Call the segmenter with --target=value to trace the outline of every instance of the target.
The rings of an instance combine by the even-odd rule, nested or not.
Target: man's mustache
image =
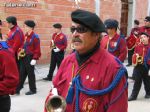
[[[76,37],[72,39],[72,42],[82,42],[82,40],[80,38]]]

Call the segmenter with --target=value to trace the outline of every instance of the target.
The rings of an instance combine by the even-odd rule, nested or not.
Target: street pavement
[[[37,65],[35,70],[36,76],[37,83],[36,81],[37,87],[37,94],[28,96],[24,94],[29,90],[28,83],[28,81],[26,81],[24,87],[21,91],[21,94],[19,95],[13,95],[11,96],[12,102],[11,111],[9,112],[43,112],[44,105],[45,99],[48,94],[49,90],[51,86],[51,82],[49,81],[43,81],[42,78],[46,77],[47,74],[49,69],[49,65]],[[144,89],[143,84],[140,92],[136,101],[132,101],[128,103],[128,112],[150,112],[150,99],[144,99],[145,93]],[[132,89],[133,85],[133,81],[131,80],[129,80],[129,96],[130,96]],[[133,75],[132,74],[133,67],[131,66],[127,68],[129,76]],[[56,68],[54,75],[55,73],[56,75],[57,70]],[[125,65],[127,64],[125,61]]]

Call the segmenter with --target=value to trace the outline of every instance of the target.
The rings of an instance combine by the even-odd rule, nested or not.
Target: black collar
[[[99,49],[100,45],[100,43],[98,41],[97,44],[93,47],[95,48],[93,48],[87,52],[83,54],[79,54],[76,50],[76,58],[79,65],[80,66],[86,61]]]

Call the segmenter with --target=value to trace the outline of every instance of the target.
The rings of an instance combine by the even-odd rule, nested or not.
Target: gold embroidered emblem
[[[92,98],[88,98],[88,100],[87,98],[83,104],[83,112],[95,112],[97,107],[97,105],[98,105],[96,100]]]

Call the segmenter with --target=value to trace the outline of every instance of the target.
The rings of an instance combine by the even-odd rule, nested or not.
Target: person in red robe
[[[10,29],[7,35],[8,36],[7,40],[8,46],[12,47],[15,53],[17,59],[17,55],[19,48],[21,48],[23,46],[24,40],[24,36],[23,32],[19,26],[17,24],[17,18],[13,16],[8,16],[6,19],[8,28]]]
[[[124,62],[125,58],[126,60],[127,52],[127,46],[125,40],[122,36],[117,33],[118,23],[118,21],[113,19],[106,19],[104,23],[106,27],[108,35],[103,37],[101,41],[100,40],[101,46],[101,47],[107,49],[109,53],[110,53],[115,56],[122,62]]]
[[[50,62],[49,71],[47,77],[43,78],[43,80],[50,81],[52,81],[53,76],[54,72],[54,71],[56,67],[56,65],[58,69],[61,63],[64,58],[65,51],[67,46],[67,39],[66,35],[62,32],[62,25],[59,23],[55,23],[53,26],[53,27],[55,31],[55,32],[52,36],[52,38],[50,42],[51,57]]]
[[[134,74],[133,76],[135,81],[134,83],[132,92],[128,100],[128,101],[132,101],[137,99],[142,83],[143,81],[144,83],[144,87],[146,94],[145,93],[145,98],[150,98],[150,85],[149,87],[150,81],[150,77],[148,73],[150,65],[150,45],[149,41],[150,35],[147,33],[143,32],[143,34],[142,32],[140,36],[141,42],[141,44],[137,45],[135,48],[134,53],[132,59],[134,61],[132,61],[135,66],[133,70],[133,74]]]
[[[136,42],[139,37],[139,35],[140,31],[138,30],[140,30],[139,25],[140,24],[138,20],[134,20],[134,28],[131,29],[131,31],[130,35],[126,41],[127,41],[128,51],[128,64],[125,66],[131,66],[132,64],[132,56],[134,52],[134,49],[136,45]],[[132,46],[132,48],[128,48],[131,46]]]
[[[72,37],[72,41],[74,45],[75,51],[69,55],[63,60],[57,73],[53,80],[54,89],[53,87],[46,100],[45,105],[49,104],[52,94],[56,95],[57,93],[65,99],[66,99],[67,103],[66,107],[65,112],[113,112],[111,111],[118,112],[127,112],[128,108],[128,104],[127,100],[128,96],[127,85],[126,69],[125,69],[120,61],[115,57],[102,48],[99,42],[100,38],[100,34],[105,31],[105,27],[103,23],[98,16],[94,13],[88,11],[77,9],[71,13],[72,24],[71,29]],[[47,108],[45,108],[44,112],[48,112]]]
[[[14,16],[9,16],[6,18],[7,26],[9,29],[9,31],[7,35],[8,36],[6,40],[7,43],[9,47],[10,47],[14,50],[15,54],[16,64],[17,62],[18,72],[20,68],[19,69],[20,63],[17,57],[18,57],[18,53],[20,48],[23,46],[24,42],[24,35],[22,30],[17,24],[17,18]]]
[[[26,20],[24,23],[26,32],[25,37],[25,42],[23,46],[20,50],[19,56],[18,57],[21,64],[20,67],[20,81],[16,91],[16,94],[20,94],[20,90],[22,89],[27,76],[28,76],[29,86],[29,91],[24,94],[28,95],[32,95],[36,93],[37,92],[36,87],[36,82],[34,70],[36,63],[37,59],[38,61],[41,55],[40,43],[40,39],[38,35],[34,32],[34,27],[35,29],[36,23],[32,20]],[[21,55],[21,52],[24,52],[25,55]]]
[[[15,92],[17,85],[19,81],[19,75],[15,59],[14,51],[9,47],[8,46],[6,42],[4,41],[0,41],[0,111],[3,112],[9,112],[10,110],[11,104],[11,100],[9,95],[11,95],[15,94]]]
[[[149,35],[150,35],[150,16],[146,16],[144,20],[144,24],[146,25],[143,26],[138,28],[139,32],[137,33],[140,34],[144,32]],[[137,46],[141,45],[141,37],[139,36],[140,37],[136,39],[136,45],[134,46]],[[130,78],[130,79],[134,80],[135,77],[133,77],[137,74],[133,71],[132,76],[128,78]],[[150,44],[150,40],[149,38],[149,42]]]

